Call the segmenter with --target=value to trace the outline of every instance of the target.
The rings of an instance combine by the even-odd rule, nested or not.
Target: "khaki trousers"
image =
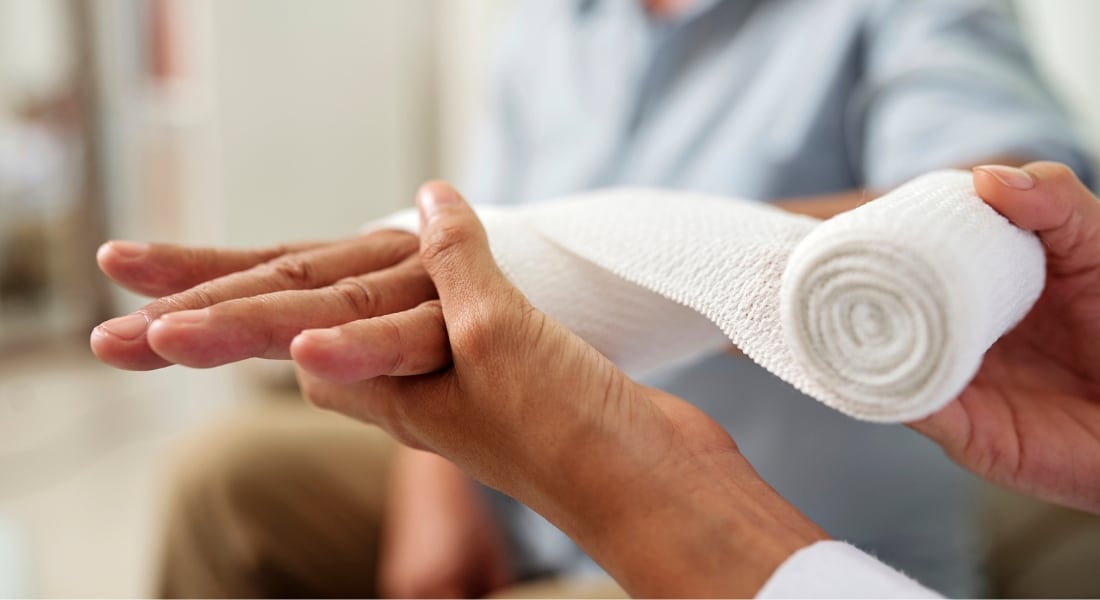
[[[186,444],[174,471],[156,593],[162,597],[376,597],[375,572],[390,463],[395,442],[379,429],[296,402],[281,402],[236,416]],[[626,597],[625,593],[611,582],[586,583],[549,579],[515,585],[498,592],[505,597]]]
[[[375,597],[375,572],[390,463],[395,442],[378,429],[295,402],[278,402],[238,416],[209,431],[186,446],[174,474],[157,593],[164,597]],[[993,494],[984,516],[991,546],[988,557],[991,592],[997,597],[1100,597],[1100,517],[1054,507],[1020,496],[999,492]],[[550,578],[502,589],[495,596],[536,598],[627,597],[614,583],[583,583]]]

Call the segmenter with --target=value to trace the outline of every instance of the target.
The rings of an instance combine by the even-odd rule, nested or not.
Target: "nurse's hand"
[[[417,256],[418,238],[413,234],[395,231],[378,231],[348,239],[325,243],[280,246],[261,250],[226,250],[128,242],[110,242],[102,246],[96,256],[101,269],[116,282],[135,292],[158,298],[132,314],[110,320],[93,329],[90,342],[93,351],[102,361],[122,369],[149,370],[177,363],[193,367],[211,367],[251,357],[289,358],[288,344],[301,330],[335,325],[362,318],[409,309],[437,295]]]
[[[484,482],[528,504],[569,534],[631,593],[643,595],[752,595],[790,553],[826,536],[762,481],[721,426],[685,401],[634,382],[596,350],[533,306],[503,275],[492,258],[484,232],[473,211],[446,184],[436,183],[423,187],[419,199],[423,218],[420,256],[439,293],[439,298],[404,312],[299,334],[290,346],[304,391],[314,403],[383,427],[405,444],[439,453]],[[400,372],[422,372],[421,376],[391,377]]]
[[[979,167],[974,170],[974,182],[980,197],[1019,227],[1037,232],[1047,252],[1047,280],[1043,294],[1025,319],[990,348],[976,377],[956,400],[934,415],[911,425],[939,443],[951,458],[982,477],[1009,488],[1073,507],[1100,513],[1100,203],[1065,166],[1053,163],[1034,163],[1019,169],[1004,167]]]

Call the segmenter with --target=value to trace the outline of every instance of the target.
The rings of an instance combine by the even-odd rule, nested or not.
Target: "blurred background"
[[[0,596],[137,596],[149,594],[165,462],[180,437],[226,410],[280,394],[261,362],[203,372],[175,368],[149,373],[118,373],[96,364],[87,348],[87,333],[102,319],[137,307],[142,300],[112,288],[94,267],[95,248],[109,237],[239,246],[348,235],[360,223],[410,204],[418,183],[432,176],[460,180],[474,131],[483,115],[488,58],[510,0],[324,0],[0,0]],[[1100,152],[1100,3],[1089,0],[1021,0],[1016,2],[1038,62],[1078,120],[1082,136]]]

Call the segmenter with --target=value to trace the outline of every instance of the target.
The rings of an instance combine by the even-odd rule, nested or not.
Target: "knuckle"
[[[159,299],[156,303],[158,306],[154,312],[166,313],[200,308],[211,307],[218,303],[217,295],[211,283],[203,283],[186,291]]]
[[[1078,176],[1071,167],[1063,163],[1050,161],[1041,161],[1026,165],[1025,169],[1048,185],[1055,186],[1055,189],[1066,189],[1061,186],[1073,185],[1072,183],[1078,181]]]
[[[449,224],[431,230],[425,233],[421,243],[421,258],[428,263],[443,259],[470,239],[471,233],[468,228],[455,224]]]
[[[500,347],[501,335],[504,325],[503,320],[498,311],[486,306],[481,306],[477,311],[470,311],[456,324],[450,324],[453,330],[452,343],[460,354],[474,360],[482,360],[492,355],[495,349]]]
[[[365,316],[372,316],[380,302],[380,292],[378,288],[366,280],[358,278],[346,278],[334,284],[332,288],[338,298],[355,314]]]
[[[392,230],[386,230],[379,232],[386,236],[387,240],[399,255],[403,255],[415,251],[420,243],[417,235],[406,231]]]
[[[547,332],[548,321],[546,315],[536,309],[520,295],[505,294],[487,299],[474,310],[465,311],[460,320],[446,324],[451,334],[452,345],[457,353],[476,361],[481,361],[487,366],[494,362],[494,357],[502,357],[524,349],[539,341]]]
[[[190,293],[195,305],[205,307],[216,305],[218,301],[215,296],[213,286],[209,284],[202,284],[192,289]]]
[[[217,256],[216,252],[210,249],[191,247],[182,247],[179,254],[182,264],[191,271],[191,274],[199,274],[212,271],[218,267]]]
[[[421,303],[417,308],[425,312],[440,325],[445,329],[447,328],[447,324],[444,315],[441,301],[438,299],[433,299]]]
[[[269,268],[276,279],[286,284],[291,288],[300,289],[313,287],[316,280],[315,268],[309,261],[297,256],[290,256],[271,262]]]
[[[1075,177],[1073,170],[1067,165],[1063,163],[1049,161],[1045,161],[1040,163],[1042,167],[1052,178],[1057,179],[1071,178]]]
[[[406,360],[403,337],[400,325],[390,315],[371,320],[374,328],[371,334],[372,344],[380,348],[386,348],[389,352],[385,357],[386,362],[382,372],[388,375],[394,374],[404,366]]]
[[[419,237],[415,234],[405,231],[384,229],[370,232],[352,239],[350,243],[369,248],[381,258],[383,257],[389,262],[393,263],[398,262],[410,255],[415,255],[419,244]]]
[[[388,368],[387,373],[394,374],[398,372],[404,365],[406,359],[405,354],[402,348],[402,338],[401,329],[390,319],[383,319],[379,321],[382,328],[382,335],[389,347],[394,349]]]

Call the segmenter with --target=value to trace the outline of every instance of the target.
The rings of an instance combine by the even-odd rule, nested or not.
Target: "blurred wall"
[[[437,58],[438,76],[439,152],[440,174],[446,178],[460,182],[468,167],[474,138],[487,115],[489,104],[489,81],[501,30],[517,0],[449,0],[436,3],[439,13]]]
[[[438,172],[436,101],[434,85],[436,21],[441,3],[430,0],[387,2],[348,0],[305,2],[298,0],[236,0],[212,4],[216,58],[215,86],[220,126],[225,236],[235,244],[249,244],[350,233],[357,224],[410,203],[417,183]]]
[[[1016,0],[1022,26],[1030,40],[1038,63],[1070,109],[1080,122],[1082,139],[1093,149],[1094,155],[1100,155],[1100,37],[1096,33],[1100,26],[1100,2],[1093,0]],[[1100,167],[1100,156],[1096,161]]]
[[[0,119],[4,118],[3,107],[30,97],[43,96],[60,91],[68,82],[71,76],[72,62],[70,52],[72,32],[67,27],[69,21],[64,0],[38,0],[34,3],[21,0],[0,0]]]

